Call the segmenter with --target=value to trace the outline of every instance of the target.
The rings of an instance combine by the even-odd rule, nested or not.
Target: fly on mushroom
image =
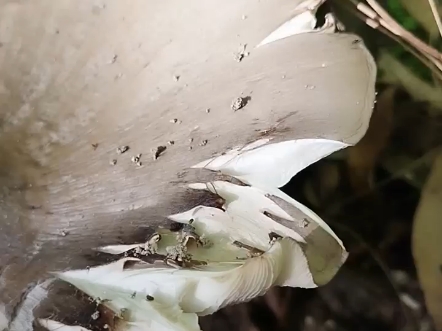
[[[182,245],[187,247],[190,242],[194,242],[197,246],[204,246],[204,242],[202,241],[201,236],[196,233],[196,231],[195,227],[190,224],[184,224],[181,230],[178,235],[178,239],[181,243]]]
[[[192,224],[194,219],[190,219],[188,223],[183,224],[181,223],[176,223],[172,227],[172,231],[176,233],[176,245],[166,247],[167,255],[165,262],[170,266],[177,268],[189,268],[208,264],[204,261],[196,260],[192,259],[192,255],[188,253],[189,247],[200,247],[205,246],[207,242],[197,233],[195,228]]]
[[[159,242],[162,238],[160,234],[156,232],[154,232],[146,242],[144,246],[144,250],[148,252],[150,254],[154,254],[157,252],[158,248],[158,244]]]
[[[140,244],[123,252],[124,256],[127,257],[135,257],[137,258],[141,256],[144,256],[156,254],[158,249],[158,243],[161,239],[162,238],[160,234],[158,233],[153,233],[149,238],[144,244]]]

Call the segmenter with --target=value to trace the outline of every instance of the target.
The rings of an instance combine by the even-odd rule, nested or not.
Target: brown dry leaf
[[[425,295],[425,299],[427,307],[434,320],[437,329],[442,331],[442,243],[441,241],[442,235],[442,154],[440,152],[433,165],[431,173],[425,185],[414,221],[412,240],[412,244],[413,254],[420,282]]]
[[[378,99],[377,107],[375,109],[371,118],[369,128],[366,134],[357,145],[348,149],[347,164],[351,184],[355,192],[360,193],[366,192],[372,188],[372,182],[373,170],[378,161],[381,154],[388,143],[393,123],[394,99],[396,88],[392,86],[385,89]]]

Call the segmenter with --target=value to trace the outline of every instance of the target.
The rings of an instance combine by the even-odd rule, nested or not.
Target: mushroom
[[[332,28],[314,30],[315,12],[322,0],[282,0],[270,1],[238,0],[230,2],[137,0],[128,5],[119,1],[84,3],[72,0],[48,4],[43,0],[0,3],[0,96],[2,120],[0,124],[1,183],[0,304],[11,331],[33,331],[33,319],[49,330],[95,330],[98,322],[114,326],[113,319],[118,320],[118,330],[199,330],[198,316],[209,314],[229,304],[246,301],[263,294],[272,286],[314,287],[325,284],[335,275],[347,255],[343,243],[317,214],[279,190],[299,171],[329,154],[358,142],[367,130],[375,97],[374,84],[376,72],[374,61],[357,36],[334,32]],[[115,146],[130,146],[131,150],[148,152],[152,146],[163,146],[168,138],[178,142],[157,160],[149,159],[135,170],[127,153],[115,155]],[[69,293],[69,283],[100,303],[112,314],[100,313],[100,318],[92,321],[89,313],[79,314],[92,303]],[[179,241],[170,224],[191,222],[198,236],[208,244],[192,245],[193,240]],[[231,60],[231,52],[238,44],[238,35],[253,55],[241,64]],[[123,256],[126,252],[140,250],[153,232],[162,237],[146,255]],[[32,289],[52,275],[61,280],[48,287],[46,295],[36,297]],[[233,98],[250,96],[246,107],[236,112],[229,110]],[[180,143],[193,138],[211,142],[189,150]],[[186,257],[172,266],[170,247],[179,248]],[[201,106],[215,109],[209,116],[201,116]],[[179,69],[180,86],[169,77]],[[182,124],[170,126],[169,118],[179,118]],[[118,157],[118,166],[108,167],[109,160]],[[220,197],[225,201],[221,209],[213,207]],[[98,140],[101,147],[93,151],[89,144]],[[219,173],[234,180],[218,180]],[[250,254],[250,248],[255,248],[263,254]],[[29,205],[42,205],[38,210],[30,210]],[[60,230],[69,232],[69,236],[59,237]],[[240,19],[247,7],[247,20]],[[269,242],[269,233],[279,235]],[[303,219],[309,220],[304,227],[299,225]],[[123,72],[124,79],[113,78]],[[27,300],[34,305],[22,305]]]

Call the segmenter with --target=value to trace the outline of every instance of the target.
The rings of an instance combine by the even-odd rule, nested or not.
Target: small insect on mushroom
[[[167,254],[166,258],[165,258],[164,262],[168,265],[175,268],[181,268],[186,266],[186,263],[189,263],[191,260],[191,255],[187,253],[187,247],[181,243],[180,243],[175,246],[170,246],[166,248]]]
[[[158,249],[158,243],[161,239],[161,235],[157,233],[153,233],[149,238],[144,244],[140,244],[140,245],[122,253],[124,257],[131,257],[140,258],[140,256],[146,256],[154,254],[156,254]]]
[[[177,240],[181,242],[181,244],[187,247],[189,240],[193,240],[197,245],[198,246],[203,246],[204,244],[202,240],[201,239],[200,235],[197,234],[196,231],[195,227],[190,224],[194,221],[191,219],[188,224],[184,224],[177,236]]]
[[[146,295],[146,300],[149,301],[154,301],[154,297],[150,295]]]
[[[162,238],[160,234],[158,233],[153,233],[144,245],[144,250],[149,254],[154,254],[157,252],[158,248],[158,243]]]
[[[242,97],[238,97],[232,101],[231,108],[233,111],[237,111],[244,107],[245,105],[245,101]]]
[[[243,248],[247,250],[248,252],[249,257],[257,257],[262,255],[265,252],[257,248],[243,243],[239,241],[234,241],[233,244],[234,245],[240,248]]]

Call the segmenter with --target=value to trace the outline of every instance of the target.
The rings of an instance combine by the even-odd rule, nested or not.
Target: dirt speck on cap
[[[131,162],[136,163],[138,163],[140,160],[142,154],[140,153],[138,154],[137,155],[132,157],[131,160]]]
[[[187,171],[181,171],[176,174],[178,178],[183,178],[187,173]]]
[[[110,62],[110,64],[111,64],[115,63],[118,57],[118,55],[116,54],[114,54]]]
[[[241,109],[247,104],[247,100],[246,98],[238,97],[232,101],[231,108],[233,111],[237,111]]]
[[[159,157],[167,148],[166,146],[159,146],[153,149],[152,150],[152,155],[154,160],[157,160]]]
[[[238,62],[241,62],[244,58],[245,57],[249,56],[250,54],[251,53],[247,52],[246,51],[247,44],[243,44],[245,45],[241,45],[239,51],[233,54],[234,56],[234,60]]]
[[[130,149],[129,146],[121,146],[117,148],[117,153],[119,154],[123,154],[129,150]]]

